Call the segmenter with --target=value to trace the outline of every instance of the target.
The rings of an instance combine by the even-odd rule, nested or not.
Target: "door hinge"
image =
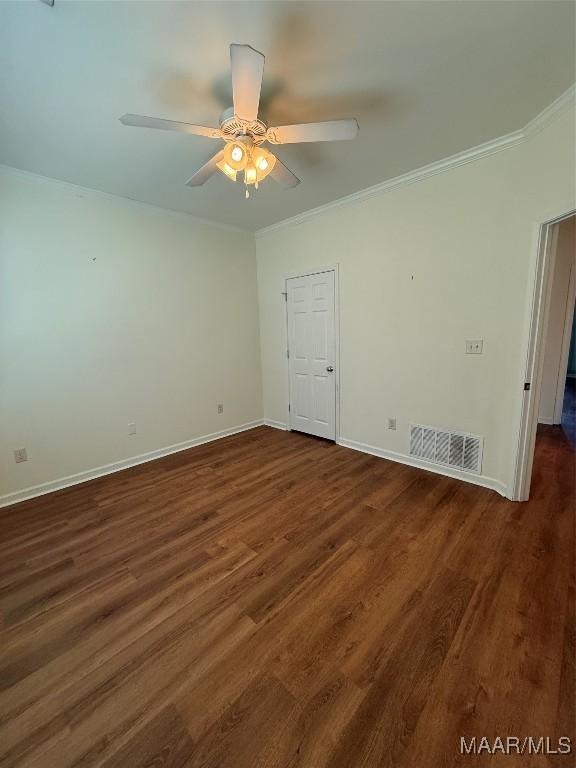
[[[287,302],[287,292],[282,292],[282,296],[283,295],[286,302]]]
[[[524,391],[530,391],[531,387],[531,383],[529,382],[525,382],[523,387]]]
[[[291,407],[289,402],[288,406],[288,410],[289,412],[291,411]]]
[[[286,354],[286,355],[289,360],[290,356],[289,349],[287,349]]]

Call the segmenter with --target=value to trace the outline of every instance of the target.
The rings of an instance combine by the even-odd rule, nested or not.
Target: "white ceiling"
[[[574,78],[574,3],[547,1],[306,2],[55,2],[53,9],[40,2],[0,2],[0,163],[85,186],[249,229],[257,229],[406,172],[522,127],[571,85]],[[267,55],[261,115],[270,125],[354,116],[360,121],[360,136],[353,142],[277,147],[276,153],[303,181],[299,187],[285,191],[268,179],[247,202],[242,189],[219,174],[198,190],[183,184],[221,145],[212,140],[162,131],[124,127],[117,120],[125,111],[216,126],[221,110],[230,105],[229,42],[249,43]]]

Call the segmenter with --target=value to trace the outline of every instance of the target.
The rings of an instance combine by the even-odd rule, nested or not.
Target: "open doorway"
[[[572,446],[576,449],[576,303],[572,308],[573,316],[570,337],[567,371],[565,383],[564,395],[562,404],[561,425],[566,435]]]
[[[574,309],[576,298],[576,211],[571,211],[541,224],[538,228],[538,238],[534,276],[534,287],[530,316],[526,363],[516,465],[510,488],[510,498],[520,501],[528,500],[537,438],[548,441],[548,445],[572,452],[576,450],[574,442],[574,392],[575,380],[570,369],[570,349],[574,347],[573,335]]]
[[[573,330],[576,293],[576,216],[572,216],[554,225],[553,237],[551,247],[551,272],[547,325],[544,337],[543,365],[538,413],[538,423],[544,425],[558,427],[574,447],[576,434],[574,391],[575,378]],[[572,368],[570,361],[570,352],[571,348],[573,356]]]

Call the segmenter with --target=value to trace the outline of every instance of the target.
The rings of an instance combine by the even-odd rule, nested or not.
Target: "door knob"
[[[326,369],[327,372],[333,372],[334,370],[335,369],[331,366],[327,366]]]

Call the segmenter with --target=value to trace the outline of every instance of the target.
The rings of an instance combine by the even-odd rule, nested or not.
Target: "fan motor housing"
[[[267,127],[261,120],[248,121],[241,118],[234,114],[232,107],[222,113],[220,120],[220,129],[222,133],[222,138],[226,141],[232,141],[237,140],[244,136],[248,136],[254,144],[260,144],[266,139]]]

